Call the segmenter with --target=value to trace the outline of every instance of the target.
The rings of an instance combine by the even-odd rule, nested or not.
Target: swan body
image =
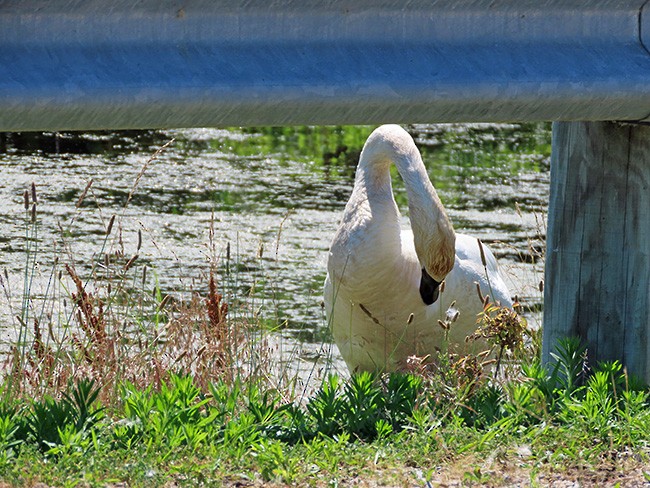
[[[398,125],[383,125],[369,136],[360,156],[353,190],[330,248],[324,295],[325,309],[335,341],[350,371],[394,371],[404,367],[409,356],[435,357],[435,351],[445,346],[445,332],[438,323],[459,311],[458,317],[449,330],[448,345],[461,353],[480,346],[464,340],[477,329],[477,315],[484,309],[476,288],[478,283],[482,293],[503,306],[512,306],[510,295],[499,273],[496,260],[490,250],[473,237],[455,233],[428,175],[419,152],[411,136]],[[390,173],[390,164],[395,164],[405,184],[409,206],[410,230],[401,230],[399,211],[393,196]],[[485,258],[485,267],[481,256],[480,245]],[[444,287],[438,286],[444,279]]]

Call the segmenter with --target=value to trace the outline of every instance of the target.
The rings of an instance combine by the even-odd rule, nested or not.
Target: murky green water
[[[0,268],[7,270],[14,299],[12,311],[5,297],[0,297],[0,315],[4,342],[12,340],[12,315],[19,306],[26,259],[25,218],[23,191],[35,182],[38,194],[38,247],[35,253],[37,264],[33,293],[45,293],[55,254],[75,262],[78,269],[89,271],[91,262],[101,262],[104,252],[124,253],[124,260],[138,252],[138,265],[150,268],[145,284],[133,282],[133,287],[153,288],[157,279],[164,292],[178,295],[201,286],[211,258],[218,257],[221,283],[232,299],[251,296],[250,306],[270,321],[282,324],[282,334],[318,345],[328,337],[320,303],[328,246],[351,188],[358,155],[371,127],[305,127],[295,128],[204,129],[80,134],[7,134],[0,136]],[[542,276],[542,252],[549,179],[550,127],[546,125],[455,125],[411,126],[433,181],[457,230],[475,235],[491,246],[509,278],[511,290],[537,311],[542,308],[538,284]],[[104,231],[111,215],[117,213],[122,240],[104,247]],[[394,182],[399,205],[406,206],[405,194],[399,180]],[[174,137],[175,141],[154,160],[147,163],[154,152]],[[90,180],[92,185],[79,210],[74,206]],[[138,229],[142,235],[142,248],[137,251]],[[214,237],[210,245],[210,227],[214,227]],[[539,313],[530,316],[537,322]]]

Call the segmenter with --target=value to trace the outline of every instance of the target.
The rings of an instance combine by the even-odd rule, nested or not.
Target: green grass
[[[157,388],[123,383],[113,405],[100,404],[98,386],[88,380],[69,385],[58,399],[48,395],[20,403],[5,392],[0,403],[0,477],[9,484],[22,485],[43,482],[57,487],[125,482],[130,486],[248,481],[309,485],[347,484],[355,480],[384,480],[390,484],[409,485],[435,480],[445,468],[467,485],[505,482],[504,473],[498,473],[494,465],[508,466],[509,471],[533,479],[555,473],[571,477],[581,476],[577,471],[640,467],[647,459],[649,422],[648,391],[633,384],[617,362],[601,364],[585,375],[583,370],[569,378],[564,374],[573,368],[560,358],[553,368],[543,368],[536,362],[522,369],[520,380],[484,383],[462,401],[439,390],[453,386],[437,384],[439,377],[407,374],[375,375],[364,373],[345,380],[331,375],[307,402],[286,401],[281,391],[263,390],[253,382],[214,382],[204,392],[190,376],[173,374]],[[562,346],[568,351],[580,351],[577,341],[565,341]],[[607,472],[615,482],[617,470]]]

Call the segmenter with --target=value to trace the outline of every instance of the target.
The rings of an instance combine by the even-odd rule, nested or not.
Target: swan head
[[[455,262],[455,234],[453,228],[447,219],[445,214],[445,219],[436,223],[437,232],[430,233],[426,236],[418,234],[417,226],[413,225],[415,250],[421,264],[421,274],[419,290],[423,302],[427,305],[435,303],[439,296],[439,287],[449,272],[453,269]]]

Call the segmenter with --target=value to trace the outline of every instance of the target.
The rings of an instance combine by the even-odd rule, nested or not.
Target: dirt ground
[[[627,488],[650,487],[650,463],[645,463],[633,456],[619,461],[604,461],[596,466],[576,466],[539,464],[527,459],[525,448],[523,453],[517,453],[509,457],[489,456],[485,459],[478,459],[472,456],[457,459],[453,462],[425,475],[419,468],[397,467],[385,469],[377,469],[372,476],[363,475],[343,477],[335,481],[323,479],[316,476],[305,483],[289,484],[266,482],[260,479],[251,480],[247,477],[211,480],[210,485],[231,488],[277,488],[287,486],[306,486],[321,487],[332,486],[361,488],[406,487],[441,488],[472,487],[497,488],[540,487],[567,488],[616,487]],[[129,488],[128,483],[106,483],[105,488]],[[182,483],[167,483],[163,488],[178,488],[182,486],[190,486],[185,479]],[[32,483],[30,488],[54,488],[44,483]],[[0,482],[0,488],[11,488],[11,485]]]

